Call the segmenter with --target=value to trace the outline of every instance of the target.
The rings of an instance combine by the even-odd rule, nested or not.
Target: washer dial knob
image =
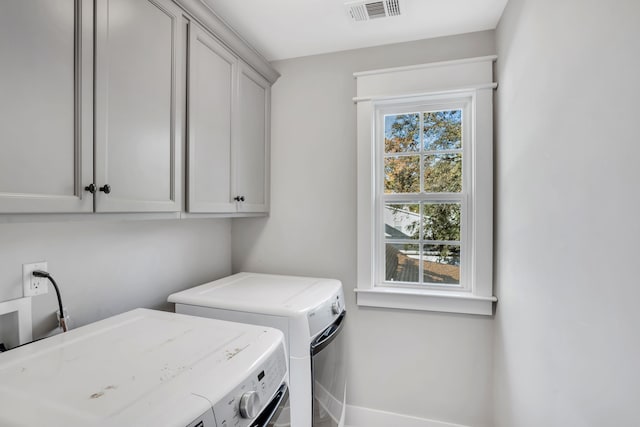
[[[241,396],[239,408],[240,414],[242,418],[254,418],[258,413],[259,408],[260,404],[260,397],[256,391],[250,391],[245,393]]]
[[[335,314],[340,314],[341,312],[341,307],[339,301],[337,301],[332,304],[332,313]]]

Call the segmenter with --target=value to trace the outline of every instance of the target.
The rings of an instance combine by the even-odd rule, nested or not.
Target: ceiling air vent
[[[400,0],[367,1],[349,1],[345,3],[350,16],[353,21],[367,21],[373,19],[393,16],[397,16],[401,14],[400,5]]]

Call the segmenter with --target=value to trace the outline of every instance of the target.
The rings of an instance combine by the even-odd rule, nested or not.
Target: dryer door
[[[311,351],[313,398],[313,427],[342,427],[344,423],[346,384],[346,368],[344,335],[342,331],[345,321],[346,311],[343,311],[340,316],[317,337],[311,344]]]

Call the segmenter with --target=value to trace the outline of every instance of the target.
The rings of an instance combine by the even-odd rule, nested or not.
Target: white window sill
[[[486,297],[475,296],[469,293],[463,292],[421,290],[384,287],[377,287],[373,289],[356,289],[357,299],[357,305],[362,306],[442,312],[483,315],[493,315],[493,305],[497,300],[496,296]]]

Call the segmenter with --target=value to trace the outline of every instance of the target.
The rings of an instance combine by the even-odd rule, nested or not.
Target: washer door
[[[313,394],[313,427],[342,427],[344,423],[346,388],[346,367],[344,334],[342,333],[347,311],[343,311],[340,316],[315,339],[311,345],[312,380]]]
[[[279,416],[288,401],[289,394],[287,385],[283,384],[267,406],[263,410],[261,414],[254,420],[250,427],[270,427],[275,426],[275,421]]]

